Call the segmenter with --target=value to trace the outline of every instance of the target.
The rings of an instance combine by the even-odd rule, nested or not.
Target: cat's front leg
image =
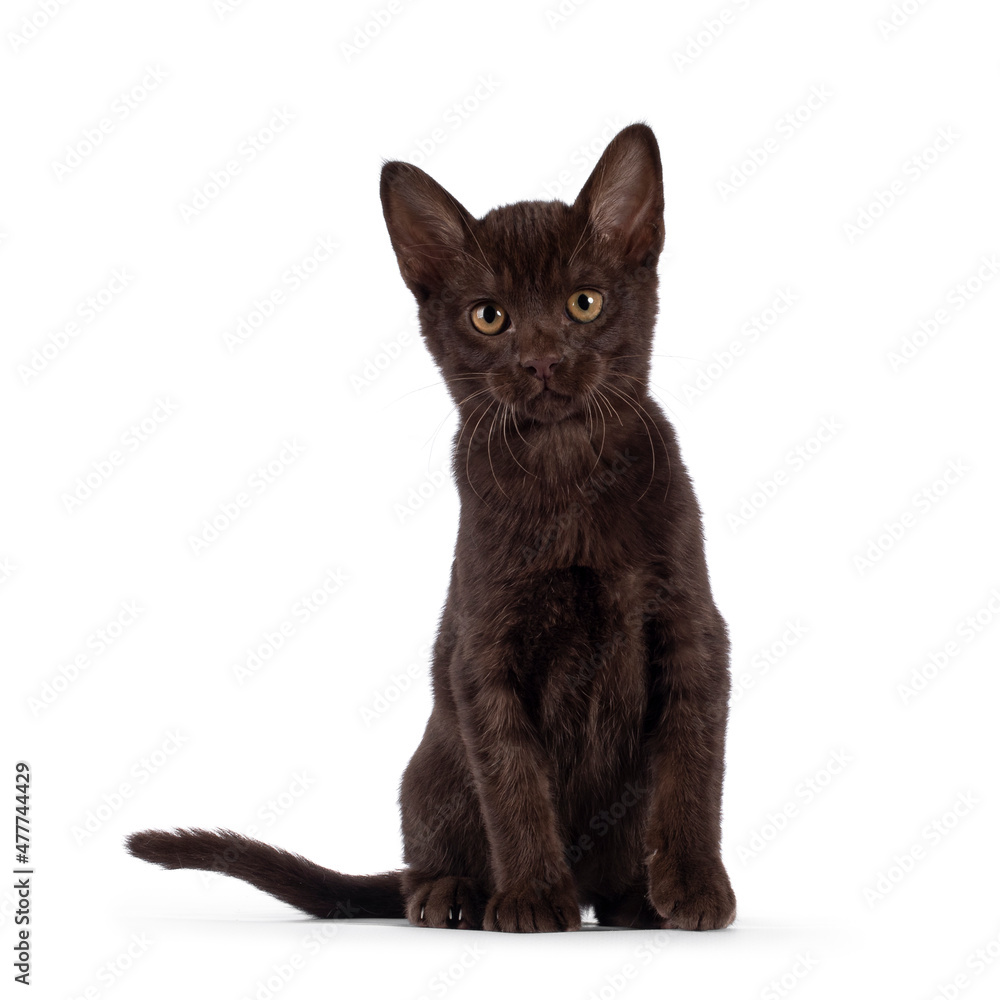
[[[700,603],[675,602],[670,615],[653,623],[651,652],[659,717],[651,745],[650,771],[652,794],[646,834],[649,898],[667,928],[703,930],[725,928],[735,919],[736,900],[720,854],[720,826],[725,734],[729,699],[728,644],[724,623],[709,599]]]
[[[519,932],[574,930],[581,926],[580,909],[575,884],[567,865],[558,833],[547,763],[532,725],[511,681],[513,674],[503,662],[503,654],[495,649],[488,654],[488,663],[478,658],[475,667],[457,657],[453,665],[453,687],[463,740],[475,780],[489,842],[495,890],[485,909],[482,929]]]

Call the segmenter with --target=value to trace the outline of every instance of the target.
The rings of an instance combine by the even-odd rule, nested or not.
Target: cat
[[[134,832],[126,842],[131,854],[167,868],[197,868],[233,875],[316,917],[404,917],[421,926],[528,932],[578,929],[585,906],[606,926],[701,930],[727,927],[735,918],[735,898],[720,852],[720,816],[729,689],[729,638],[710,591],[699,507],[670,424],[649,394],[648,382],[657,297],[656,266],[664,241],[662,168],[657,143],[650,127],[638,122],[621,130],[607,147],[574,202],[526,201],[495,208],[478,220],[425,172],[403,161],[384,162],[380,179],[384,217],[403,280],[416,299],[423,336],[460,414],[452,461],[461,507],[452,575],[433,652],[433,706],[426,730],[403,776],[400,797],[405,868],[368,877],[342,874],[230,831],[183,830]]]

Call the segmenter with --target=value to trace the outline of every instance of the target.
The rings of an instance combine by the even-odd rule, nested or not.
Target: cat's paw
[[[460,877],[449,876],[417,883],[407,899],[407,917],[411,923],[420,926],[459,929],[482,929],[485,894],[472,880]]]
[[[581,927],[580,907],[572,881],[568,879],[555,887],[539,883],[524,883],[496,892],[487,904],[483,921],[483,929],[513,932],[547,932],[577,930]]]
[[[736,901],[727,873],[720,859],[714,858],[693,860],[685,859],[675,860],[658,850],[648,862],[649,878],[649,898],[663,921],[662,927],[685,930],[709,930],[725,928],[735,919]]]

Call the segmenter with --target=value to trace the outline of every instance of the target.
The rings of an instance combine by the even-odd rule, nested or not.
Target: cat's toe
[[[483,920],[483,929],[511,932],[553,932],[579,929],[581,925],[580,909],[574,889],[571,884],[554,888],[539,888],[531,886],[519,886],[497,892],[488,903]]]
[[[421,926],[458,929],[481,929],[485,897],[479,888],[469,879],[451,876],[421,882],[411,894],[407,903],[407,916],[411,923]]]
[[[677,863],[657,856],[650,864],[650,899],[662,919],[664,928],[686,930],[715,930],[729,926],[735,918],[736,898],[721,860],[714,859],[695,863]]]

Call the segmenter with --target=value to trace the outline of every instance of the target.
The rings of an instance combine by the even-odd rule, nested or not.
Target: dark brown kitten
[[[460,412],[453,462],[462,508],[454,563],[433,660],[434,706],[423,738],[404,774],[401,793],[405,870],[373,876],[347,876],[227,831],[142,831],[127,840],[132,854],[169,868],[200,868],[232,874],[316,916],[405,916],[422,926],[548,931],[579,928],[581,906],[592,906],[603,925],[697,929],[723,928],[734,919],[735,899],[720,856],[720,807],[729,684],[727,631],[713,601],[706,570],[700,512],[671,427],[646,389],[657,299],[656,263],[663,244],[663,193],[658,147],[649,127],[632,124],[613,139],[574,203],[524,202],[497,208],[477,220],[422,170],[402,162],[385,163],[380,184],[384,214],[403,278],[417,299],[422,332]]]

